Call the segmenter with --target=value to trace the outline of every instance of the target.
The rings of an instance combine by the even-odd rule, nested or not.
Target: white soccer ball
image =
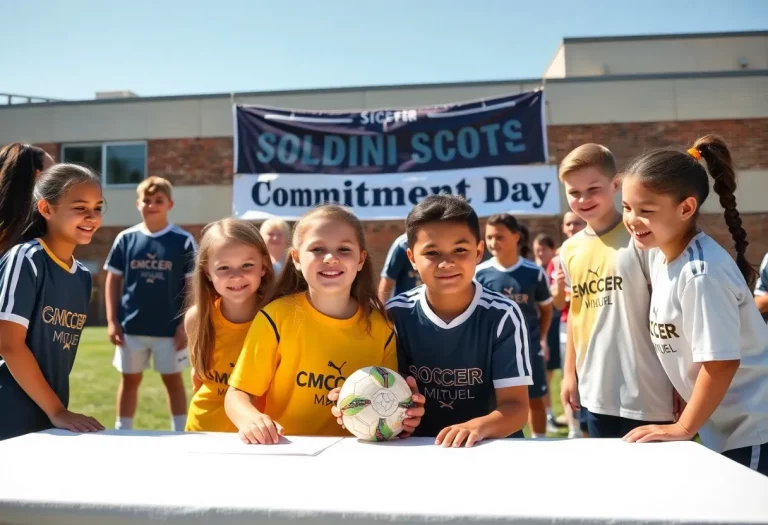
[[[344,425],[355,436],[364,441],[384,441],[393,439],[403,431],[402,422],[405,417],[405,410],[413,405],[410,387],[401,375],[385,367],[365,367],[356,371],[346,379],[341,389],[337,406],[341,412]]]

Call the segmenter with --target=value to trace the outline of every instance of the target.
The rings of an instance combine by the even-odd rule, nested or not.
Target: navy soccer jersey
[[[445,427],[488,415],[495,407],[495,389],[532,384],[531,367],[527,343],[525,320],[518,306],[507,298],[484,288],[474,281],[475,294],[471,304],[464,313],[449,323],[442,321],[429,306],[424,285],[388,300],[386,306],[397,333],[399,373],[415,377],[421,393],[426,397],[425,414],[414,435],[435,437]]]
[[[0,259],[0,320],[19,324],[27,329],[25,342],[35,358],[45,379],[66,408],[69,401],[69,376],[74,363],[82,331],[85,325],[90,301],[92,284],[90,272],[75,259],[70,267],[49,251],[42,241],[34,240],[13,247]],[[52,424],[47,416],[17,383],[0,355],[0,440],[50,428]]]
[[[419,274],[413,267],[407,255],[407,237],[404,233],[394,241],[387,255],[382,272],[382,276],[394,281],[393,297],[412,289],[422,284]]]
[[[529,332],[532,349],[539,349],[541,336],[538,319],[539,315],[538,305],[551,304],[552,299],[546,276],[543,269],[528,259],[520,258],[516,264],[508,268],[502,267],[496,259],[492,258],[485,262],[478,265],[475,278],[486,288],[501,294],[517,303],[524,315]]]
[[[125,334],[158,337],[173,337],[180,322],[184,301],[186,278],[193,274],[196,245],[193,235],[173,224],[155,233],[148,232],[142,224],[123,231],[118,235],[104,265],[104,269],[123,277],[123,291],[120,307],[120,321]]]

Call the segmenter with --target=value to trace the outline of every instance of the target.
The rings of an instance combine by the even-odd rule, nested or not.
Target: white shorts
[[[116,347],[113,362],[113,366],[120,372],[126,374],[138,374],[149,368],[150,353],[153,357],[154,369],[162,375],[179,373],[189,366],[189,358],[187,348],[177,351],[175,347],[174,338],[127,335],[124,335],[124,345]]]

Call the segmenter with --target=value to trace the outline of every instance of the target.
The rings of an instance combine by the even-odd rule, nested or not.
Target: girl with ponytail
[[[57,164],[37,175],[36,171],[25,172],[27,176],[38,175],[31,186],[20,180],[14,181],[27,188],[28,194],[18,193],[9,198],[29,203],[30,208],[9,217],[1,210],[0,237],[8,248],[0,260],[0,440],[56,427],[76,432],[102,431],[104,427],[95,418],[69,411],[69,379],[90,307],[92,283],[90,272],[73,257],[76,246],[89,244],[102,222],[104,203],[99,175],[80,165]]]
[[[0,149],[0,254],[5,253],[21,235],[21,230],[25,225],[32,211],[32,196],[35,183],[41,172],[54,164],[53,159],[41,148],[27,144],[13,143]]]
[[[666,149],[652,151],[635,160],[623,176],[624,222],[636,245],[647,252],[652,292],[649,328],[657,355],[676,390],[686,404],[675,423],[668,425],[649,425],[637,428],[625,436],[625,440],[633,442],[688,440],[698,433],[704,445],[768,476],[768,329],[756,307],[751,292],[757,274],[746,258],[747,241],[735,200],[736,176],[729,149],[720,137],[709,135],[697,140],[687,152]],[[709,236],[696,227],[696,218],[709,193],[710,178],[724,210],[724,218],[734,242],[735,259]]]
[[[277,444],[281,435],[346,435],[330,408],[347,375],[365,366],[383,366],[398,371],[396,339],[392,325],[386,320],[383,307],[376,293],[373,268],[366,249],[363,226],[356,216],[339,205],[324,205],[311,210],[295,225],[291,249],[278,279],[272,301],[257,314],[246,336],[243,347],[228,381],[229,388],[225,400],[226,413],[245,443]],[[423,406],[409,407],[409,417],[403,421],[404,432],[411,433],[420,422]],[[423,397],[417,393],[415,380],[409,379],[416,405],[424,403]]]

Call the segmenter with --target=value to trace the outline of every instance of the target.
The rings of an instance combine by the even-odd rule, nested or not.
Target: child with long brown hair
[[[376,294],[372,264],[367,254],[363,227],[358,218],[340,205],[323,205],[307,213],[295,226],[290,253],[278,281],[273,301],[258,313],[249,331],[239,358],[230,377],[225,403],[227,415],[238,428],[241,439],[246,443],[274,444],[278,442],[280,435],[346,435],[331,411],[330,392],[341,386],[347,375],[365,366],[384,366],[397,371],[396,339],[392,325],[386,320],[383,306]],[[414,405],[402,425],[406,433],[412,432],[421,420],[423,397],[414,392]],[[412,390],[416,390],[415,379],[408,378]]]
[[[236,432],[237,428],[228,418],[224,409],[224,401],[229,377],[240,353],[252,321],[265,302],[274,282],[274,273],[267,247],[256,226],[246,221],[228,218],[209,224],[204,230],[196,260],[190,304],[184,320],[192,365],[193,394],[185,427],[185,431]]]
[[[768,330],[752,298],[756,272],[746,259],[747,240],[735,199],[736,175],[729,149],[723,139],[715,135],[707,135],[698,139],[687,152],[671,149],[653,150],[639,157],[627,170],[623,178],[623,220],[637,247],[647,251],[652,289],[649,326],[650,336],[664,371],[686,405],[679,418],[673,424],[641,426],[629,432],[624,439],[631,442],[690,440],[698,433],[703,445],[768,476]],[[696,219],[709,194],[710,176],[724,212],[724,219],[734,241],[735,259],[713,239],[697,227]]]

